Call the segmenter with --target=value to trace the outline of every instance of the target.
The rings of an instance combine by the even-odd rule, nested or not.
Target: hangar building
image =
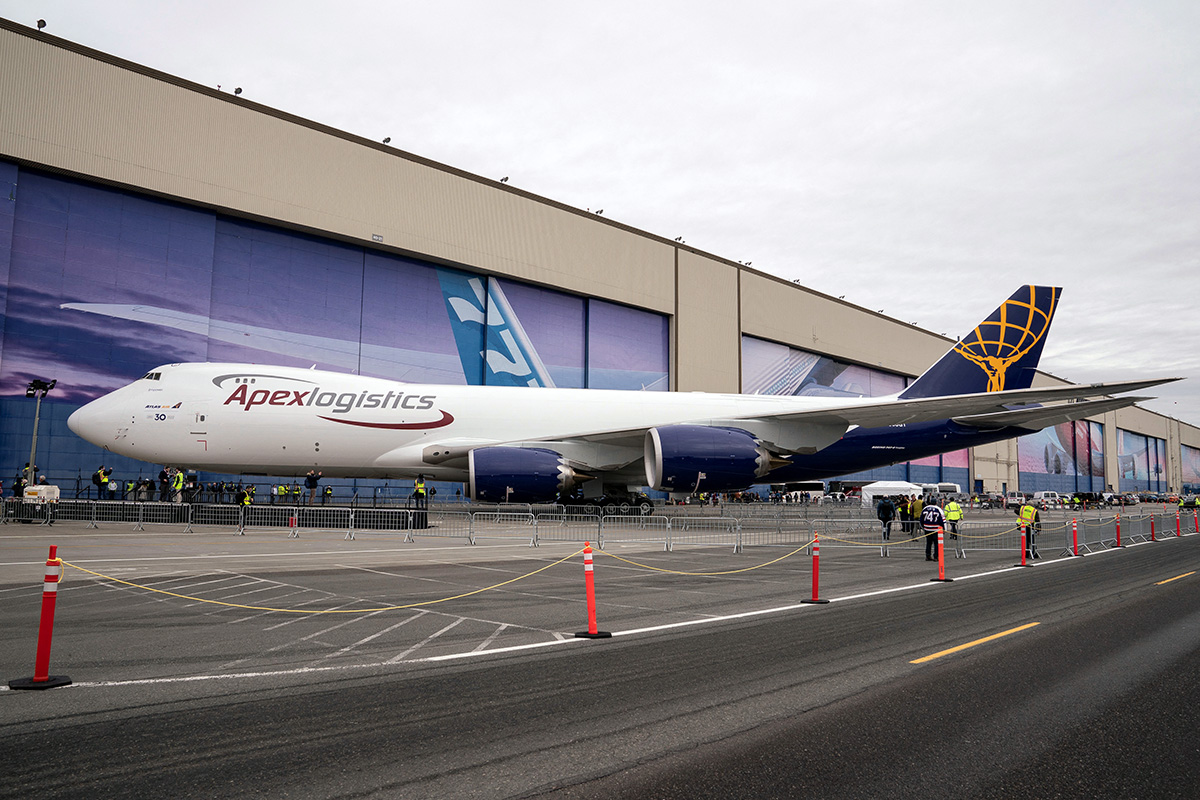
[[[37,459],[42,472],[67,489],[108,461],[121,480],[157,472],[153,466],[109,456],[70,433],[64,421],[76,407],[167,362],[236,361],[317,367],[415,382],[761,393],[832,390],[874,395],[896,392],[941,356],[954,341],[669,239],[204,86],[0,19],[0,303],[0,478],[8,480],[28,458],[35,403],[25,397],[31,379],[58,379],[43,406]],[[966,491],[1177,491],[1200,487],[1200,429],[1134,406],[1015,440],[861,473],[846,480],[889,479],[959,483]],[[1035,386],[1063,382],[1041,373]]]

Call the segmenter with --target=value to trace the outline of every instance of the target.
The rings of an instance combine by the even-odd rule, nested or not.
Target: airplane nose
[[[99,446],[105,446],[113,439],[116,432],[116,423],[110,410],[105,407],[110,404],[104,403],[104,397],[84,405],[68,416],[67,425],[75,434],[88,441]]]

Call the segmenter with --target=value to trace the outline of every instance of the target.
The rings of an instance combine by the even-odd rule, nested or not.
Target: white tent
[[[862,486],[862,507],[867,508],[873,507],[876,499],[883,496],[893,496],[898,495],[909,497],[915,494],[919,496],[923,495],[923,490],[920,485],[903,481],[880,481]]]

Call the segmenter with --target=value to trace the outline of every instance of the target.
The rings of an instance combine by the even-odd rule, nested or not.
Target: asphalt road
[[[598,559],[602,621],[618,635],[598,642],[569,639],[581,626],[578,566],[551,568],[492,599],[396,612],[363,611],[396,597],[437,597],[529,572],[574,551],[569,545],[550,551],[460,548],[418,558],[400,548],[359,541],[353,553],[316,540],[283,559],[277,539],[246,555],[250,542],[179,540],[204,558],[155,553],[153,562],[125,566],[129,578],[192,598],[201,595],[359,609],[353,616],[315,618],[201,603],[76,574],[63,586],[52,670],[70,673],[77,685],[44,692],[0,691],[0,797],[288,798],[703,797],[1200,797],[1200,757],[1195,710],[1200,697],[1200,573],[1158,584],[1200,568],[1200,535],[966,578],[1012,561],[1010,556],[950,563],[956,582],[930,584],[928,565],[910,553],[886,559],[831,553],[826,606],[796,606],[800,564],[721,579],[651,573],[611,560]],[[6,680],[28,674],[29,647],[15,631],[37,626],[33,595],[5,571],[0,587],[0,660]],[[766,561],[759,555],[705,553],[637,556],[684,571]],[[911,661],[1027,625],[1033,626],[918,665]],[[783,610],[728,619],[716,616],[774,607]],[[101,553],[80,561],[100,572]],[[649,631],[654,624],[705,622]]]

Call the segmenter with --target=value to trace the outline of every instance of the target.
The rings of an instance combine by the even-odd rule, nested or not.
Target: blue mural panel
[[[488,326],[488,359],[494,359],[493,352],[504,354],[502,364],[511,369],[518,380],[538,379],[537,385],[550,385],[562,388],[586,388],[585,368],[587,319],[585,299],[565,293],[493,278],[489,295],[489,316],[499,324]]]
[[[478,324],[473,327],[474,341],[467,345],[461,359],[457,344],[457,325],[471,325],[458,321],[458,313],[472,314],[460,308],[456,310],[444,304],[442,276],[450,283],[471,277],[466,273],[395,256],[366,252],[363,285],[369,287],[362,299],[361,374],[409,382],[459,385],[480,382],[482,329]],[[463,362],[470,365],[469,376]]]
[[[146,200],[61,179],[22,171],[11,242],[3,362],[0,372],[0,395],[23,395],[26,384],[35,377],[58,379],[54,400],[81,403],[142,375],[149,367],[166,362],[205,359],[205,338],[192,332],[147,325],[141,318],[166,305],[185,303],[188,308],[207,311],[211,269],[191,266],[212,258],[213,215],[166,202]],[[147,229],[156,226],[162,230],[151,235]],[[185,258],[179,252],[199,250]]]
[[[0,373],[3,369],[3,346],[6,323],[6,315],[10,265],[16,201],[18,169],[15,165],[0,161]]]
[[[218,218],[212,264],[212,294],[207,361],[238,361],[331,369],[346,372],[358,371],[360,363],[359,337],[362,327],[363,249],[252,223]]]
[[[1019,482],[1022,491],[1030,492],[1051,490],[1066,494],[1080,491],[1101,492],[1106,490],[1104,468],[1103,425],[1085,420],[1079,420],[1054,426],[1018,439]]]
[[[1181,459],[1183,491],[1187,493],[1195,493],[1200,492],[1200,449],[1181,444]]]
[[[23,398],[26,385],[33,377],[60,381],[43,406],[38,462],[60,482],[87,477],[105,460],[119,479],[155,474],[154,466],[108,456],[69,432],[64,421],[80,404],[131,381],[159,364],[186,361],[233,361],[319,367],[412,382],[463,384],[504,383],[637,389],[667,387],[668,320],[660,315],[387,254],[119,190],[25,170],[0,161],[0,474],[25,462],[32,431],[33,403]]]
[[[669,325],[667,317],[605,301],[591,299],[588,303],[588,323],[587,388],[669,391]]]
[[[1120,482],[1119,491],[1145,491],[1156,492],[1165,491],[1167,487],[1165,464],[1165,440],[1139,434],[1118,428],[1118,462]]]

